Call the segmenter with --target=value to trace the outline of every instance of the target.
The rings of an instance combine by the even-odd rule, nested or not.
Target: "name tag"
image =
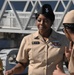
[[[33,41],[32,44],[40,44],[40,42],[38,41]]]

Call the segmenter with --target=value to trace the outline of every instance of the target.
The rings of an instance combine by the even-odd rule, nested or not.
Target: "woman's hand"
[[[53,71],[53,75],[68,75],[64,73],[63,73],[59,67],[57,66],[59,65],[56,65],[56,69]]]
[[[12,68],[11,70],[6,71],[5,74],[6,75],[14,75],[13,72]]]
[[[70,58],[73,46],[73,42],[71,41],[70,40],[69,48],[67,47],[65,47],[65,55],[68,61],[70,60]]]

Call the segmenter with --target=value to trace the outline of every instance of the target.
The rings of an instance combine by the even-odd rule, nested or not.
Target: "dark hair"
[[[50,19],[53,23],[55,19],[55,16],[51,6],[48,4],[44,4],[40,9],[37,14],[36,12],[35,14],[36,20],[40,14],[43,14],[45,17],[49,19]]]

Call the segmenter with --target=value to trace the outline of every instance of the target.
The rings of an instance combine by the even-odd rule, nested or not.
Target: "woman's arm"
[[[19,63],[17,64],[16,65],[16,66],[11,69],[7,71],[6,71],[5,75],[11,75],[18,74],[22,73],[27,66],[27,63],[21,63],[23,64]]]

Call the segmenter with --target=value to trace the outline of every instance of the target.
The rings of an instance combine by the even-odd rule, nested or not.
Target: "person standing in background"
[[[65,16],[63,21],[64,31],[66,36],[70,41],[70,45],[69,50],[67,50],[66,49],[65,54],[69,61],[69,66],[68,66],[70,74],[70,75],[74,75],[74,10],[72,10],[68,12]],[[60,70],[57,64],[56,69],[55,71],[54,69],[53,75],[68,75],[64,73],[61,71],[61,68]]]
[[[3,65],[1,57],[0,60],[0,75],[3,75]]]

